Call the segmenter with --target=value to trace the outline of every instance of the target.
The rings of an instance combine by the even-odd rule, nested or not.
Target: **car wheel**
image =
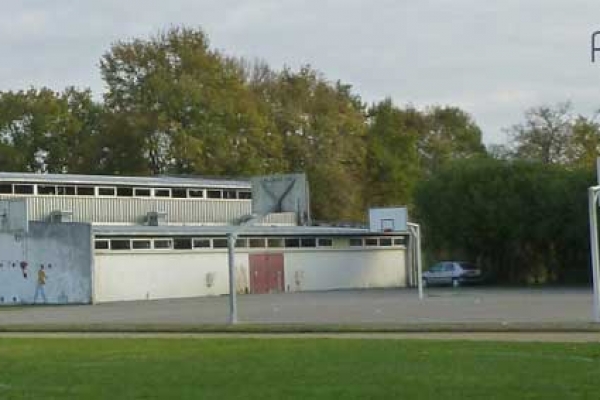
[[[458,279],[457,278],[453,278],[452,281],[452,286],[455,288],[460,286],[460,283]]]
[[[427,287],[428,285],[428,280],[425,278],[423,278],[422,281],[422,285],[423,287]]]

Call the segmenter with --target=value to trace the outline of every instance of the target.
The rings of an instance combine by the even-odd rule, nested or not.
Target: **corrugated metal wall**
[[[148,212],[158,211],[167,213],[166,222],[170,224],[194,225],[199,224],[233,224],[238,218],[251,213],[251,200],[214,200],[208,199],[196,200],[174,199],[116,198],[87,197],[48,196],[24,196],[27,200],[29,219],[36,221],[47,221],[51,212],[58,211],[72,211],[72,222],[89,222],[101,224],[143,224]],[[295,213],[270,214],[263,222],[268,224],[296,225]],[[13,199],[19,196],[5,195],[0,198]]]

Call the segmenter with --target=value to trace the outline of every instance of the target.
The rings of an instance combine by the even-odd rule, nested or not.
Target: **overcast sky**
[[[483,130],[485,143],[502,143],[507,139],[501,128],[520,122],[526,108],[570,100],[577,112],[589,116],[600,107],[600,61],[593,65],[590,60],[590,35],[600,28],[600,0],[214,0],[174,0],[155,2],[136,0],[69,1],[65,0],[3,1],[0,17],[0,91],[46,86],[59,90],[67,86],[90,87],[99,98],[104,89],[98,69],[98,59],[117,40],[148,36],[174,25],[203,28],[209,36],[212,46],[232,55],[263,59],[275,68],[310,64],[331,80],[341,80],[352,85],[365,101],[374,102],[389,96],[399,105],[456,105],[470,113]]]

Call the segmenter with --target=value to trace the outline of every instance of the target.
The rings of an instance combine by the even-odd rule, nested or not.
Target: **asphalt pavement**
[[[261,295],[238,295],[238,317],[241,325],[339,325],[372,327],[381,326],[415,327],[424,326],[497,326],[501,328],[515,326],[566,327],[589,326],[592,318],[592,289],[564,289],[461,287],[457,288],[427,288],[424,299],[420,300],[415,289],[381,289],[269,294]],[[0,328],[26,327],[110,326],[115,328],[141,326],[195,326],[227,324],[229,315],[229,296],[108,303],[92,305],[0,307]]]

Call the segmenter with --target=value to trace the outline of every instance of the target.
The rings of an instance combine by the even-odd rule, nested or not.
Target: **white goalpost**
[[[600,158],[597,158],[597,177],[599,185],[588,188],[589,223],[590,227],[590,243],[592,270],[593,296],[593,321],[599,323],[600,319],[600,256],[598,238],[598,215],[597,217],[600,195]]]
[[[590,228],[590,242],[592,269],[593,291],[593,318],[594,322],[600,322],[600,284],[599,280],[600,272],[600,265],[598,235],[598,223],[597,216],[598,202],[600,194],[600,186],[593,186],[588,189],[589,214]]]

